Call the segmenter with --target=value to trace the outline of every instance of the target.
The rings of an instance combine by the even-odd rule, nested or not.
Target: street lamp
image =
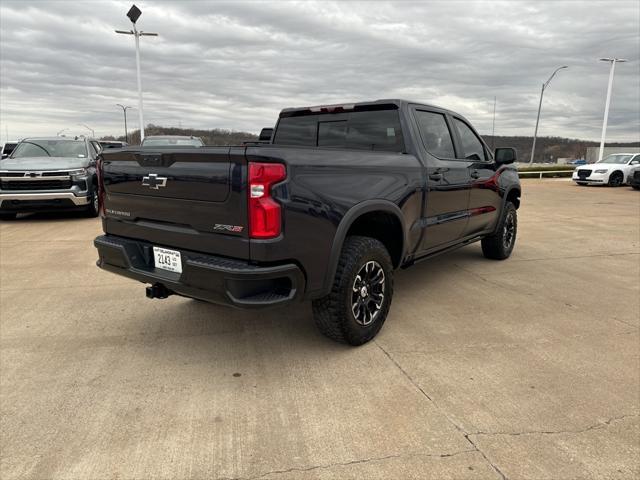
[[[611,64],[606,100],[603,123],[600,147],[599,150],[598,161],[602,160],[603,156],[606,132],[608,120],[608,116],[614,75],[615,67],[616,62],[622,63],[627,61],[626,59],[612,58],[601,58],[600,61],[610,62]]]
[[[128,136],[127,123],[127,119],[126,110],[131,108],[133,108],[129,106],[125,106],[121,104],[115,104],[119,107],[122,108],[124,116],[124,120],[125,138],[125,142],[129,143],[128,142]]]
[[[132,23],[133,29],[128,31],[118,30],[114,31],[119,34],[134,35],[135,39],[137,76],[138,96],[138,106],[140,130],[140,137],[141,143],[144,138],[143,104],[142,91],[140,64],[140,53],[139,40],[140,36],[158,36],[158,33],[153,33],[138,31],[136,27],[136,23],[142,13],[140,9],[133,4],[127,15]]]
[[[94,130],[85,124],[81,123],[77,124],[80,126],[82,126],[88,130],[91,131],[92,137],[93,138],[95,138],[95,134]]]
[[[542,101],[544,92],[557,72],[562,69],[568,68],[568,66],[561,66],[555,70],[546,82],[542,84],[541,92],[538,111],[535,130],[533,140],[532,150],[531,153],[530,164],[534,163],[533,162],[535,151],[536,142],[539,122],[541,110]]]
[[[68,128],[63,128],[65,129],[59,130],[56,134],[56,136],[59,136],[64,132],[70,129]]]

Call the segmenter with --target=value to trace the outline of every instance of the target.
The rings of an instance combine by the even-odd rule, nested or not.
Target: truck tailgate
[[[160,246],[174,247],[238,258],[249,258],[249,246],[247,232],[246,163],[245,147],[206,147],[194,149],[129,149],[112,152],[106,150],[102,155],[102,180],[104,187],[104,205],[105,209],[104,230],[109,234],[149,241]]]

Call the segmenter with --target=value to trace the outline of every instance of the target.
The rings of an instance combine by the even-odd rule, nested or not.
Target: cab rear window
[[[350,149],[404,152],[404,143],[400,123],[398,109],[388,110],[359,111],[332,113],[305,114],[281,117],[279,121],[273,143],[283,145],[329,147]]]

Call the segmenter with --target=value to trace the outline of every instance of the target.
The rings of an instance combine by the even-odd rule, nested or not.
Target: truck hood
[[[6,158],[0,162],[0,170],[34,170],[38,171],[49,170],[61,170],[82,168],[88,166],[89,162],[89,158],[57,157],[25,157],[23,158]]]

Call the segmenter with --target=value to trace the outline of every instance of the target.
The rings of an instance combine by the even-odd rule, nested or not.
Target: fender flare
[[[403,235],[400,263],[404,257],[407,243],[407,231],[405,226],[404,217],[400,208],[395,204],[387,200],[382,200],[367,200],[357,204],[349,209],[342,218],[336,230],[333,240],[322,289],[321,296],[327,295],[330,291],[336,272],[339,259],[346,236],[349,229],[353,224],[357,218],[369,212],[380,211],[392,214],[397,218],[400,223]]]
[[[519,192],[518,198],[519,197],[521,197],[522,193],[522,191],[519,185],[513,185],[506,189],[502,199],[502,209],[503,211],[510,193],[515,190]]]

